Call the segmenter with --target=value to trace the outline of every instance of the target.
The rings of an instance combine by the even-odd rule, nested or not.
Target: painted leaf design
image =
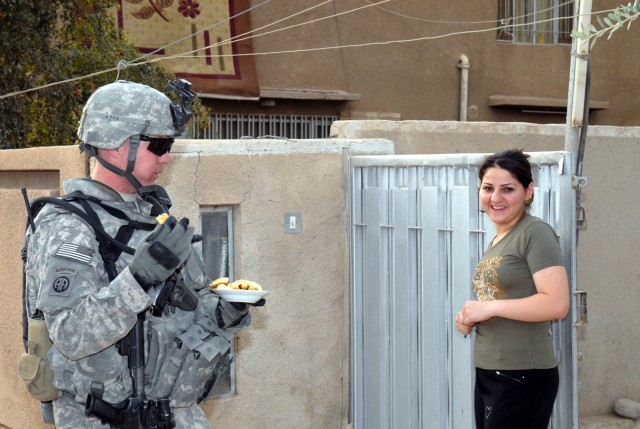
[[[138,11],[136,12],[132,12],[132,15],[136,18],[144,20],[150,19],[155,14],[155,10],[150,6],[145,6]]]
[[[134,4],[139,4],[143,2],[145,0],[126,0],[127,3]]]
[[[174,2],[174,0],[157,0],[156,4],[157,4],[158,7],[162,9],[172,6]]]

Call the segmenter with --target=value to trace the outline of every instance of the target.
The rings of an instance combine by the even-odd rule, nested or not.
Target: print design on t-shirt
[[[507,295],[498,280],[498,268],[501,264],[503,259],[502,255],[484,260],[477,265],[472,281],[474,293],[479,301],[492,301],[506,298]]]

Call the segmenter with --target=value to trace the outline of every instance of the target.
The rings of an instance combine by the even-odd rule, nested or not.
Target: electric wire
[[[381,42],[372,42],[359,44],[314,48],[256,53],[217,54],[216,57],[228,57],[259,56],[277,54],[310,52],[348,48],[373,46],[439,39],[452,36],[485,32],[494,31],[506,28],[522,27],[547,22],[564,19],[566,18],[553,17],[548,19],[518,24],[505,24],[495,27],[477,30],[468,30],[450,33],[434,36],[427,36],[419,38],[397,40]],[[232,38],[200,48],[195,50],[154,59],[150,62],[166,61],[178,58],[206,58],[208,55],[192,55],[193,53],[226,44],[230,41],[241,41],[250,38],[254,38],[305,25],[342,15],[371,6],[376,6],[391,0],[383,0],[376,3],[371,3],[367,1],[368,6],[364,6],[344,12],[338,13],[298,24],[245,38],[236,39]],[[572,2],[572,0],[555,7],[538,11],[539,13],[563,6]],[[535,14],[528,14],[511,18],[510,20],[520,19]],[[483,21],[477,23],[495,23],[496,21]]]
[[[145,62],[137,62],[154,53],[192,37],[208,29],[235,18],[246,12],[244,11],[231,17],[209,26],[197,32],[174,41],[149,53],[130,61],[121,60],[116,67],[86,75],[68,79],[25,90],[17,91],[8,94],[0,95],[0,100],[6,98],[23,94],[58,85],[77,81],[115,71],[117,72],[116,80],[119,78],[120,70],[129,67],[133,67],[153,63],[164,60],[169,60],[186,57],[193,58],[200,58],[197,56],[189,55],[191,53],[227,44],[231,41],[235,42],[249,39],[252,37],[238,38],[252,33],[279,23],[314,9],[325,4],[332,2],[334,0],[326,0],[326,1],[293,14],[269,24],[223,41],[189,52],[166,57],[155,58]],[[376,3],[349,11],[320,18],[307,22],[257,35],[260,36],[300,26],[330,18],[334,16],[341,15],[367,7],[385,3],[392,0],[382,0]],[[267,0],[251,8],[264,5],[272,0]],[[219,57],[224,57],[229,55],[216,55]],[[231,54],[230,56],[238,56],[238,54]]]
[[[481,24],[494,23],[501,20],[470,21],[449,21],[433,20],[422,18],[400,13],[389,9],[387,9],[381,6],[376,7],[384,11],[403,18],[438,24]],[[538,11],[516,17],[519,19],[557,9],[575,2],[575,0],[569,0],[560,4],[544,9],[538,10]],[[370,0],[364,0],[366,2],[371,4]]]
[[[131,63],[134,63],[167,48],[179,43],[183,41],[191,38],[203,32],[236,18],[241,16],[246,13],[247,13],[272,1],[273,0],[266,0],[261,3],[255,5],[245,10],[227,18],[219,21],[196,32],[176,40],[170,43],[131,61]]]
[[[216,56],[220,57],[231,57],[254,56],[259,56],[281,54],[313,52],[349,48],[360,48],[374,46],[379,46],[441,39],[454,36],[491,32],[504,28],[522,27],[534,25],[532,23],[524,23],[520,24],[512,24],[505,26],[492,27],[488,28],[472,30],[468,30],[453,32],[432,36],[428,36],[406,39],[393,40],[355,44],[301,49],[252,53],[222,54]],[[153,59],[155,61],[162,61],[185,57],[185,54],[174,54],[176,55]],[[558,20],[558,18],[551,18],[543,20],[539,20],[534,23],[543,23]],[[204,58],[207,56],[195,56],[187,54],[191,58]]]
[[[363,47],[384,44],[400,43],[417,41],[438,39],[458,35],[471,34],[481,32],[493,31],[507,28],[531,26],[536,24],[576,17],[575,16],[563,17],[557,17],[518,24],[509,24],[510,21],[518,20],[565,6],[574,2],[574,0],[570,0],[556,6],[541,10],[531,13],[501,20],[502,25],[495,27],[477,30],[468,30],[448,33],[436,36],[429,36],[421,38],[399,40],[383,42],[373,42],[362,44],[320,48],[311,48],[299,50],[267,52],[263,53],[237,54],[229,54],[217,55],[218,57],[264,55],[296,52],[314,51],[328,49],[337,49],[343,47]],[[329,2],[329,0],[320,4],[275,22],[239,35],[230,38],[198,49],[157,59],[155,60],[168,60],[189,57],[192,53],[238,41],[242,41],[314,23],[364,9],[371,6],[377,6],[392,0],[382,0],[373,4],[367,0],[368,6],[364,6],[305,22],[259,34],[255,34],[250,37],[242,37],[271,26],[293,17]],[[496,19],[489,21],[474,21],[466,22],[466,24],[495,23]],[[589,15],[599,14],[609,12],[616,9],[591,12]],[[464,24],[464,22],[428,21],[433,22],[452,24]],[[202,56],[190,56],[193,58],[202,58]],[[400,14],[400,16],[409,17],[405,15]]]
[[[25,90],[16,91],[9,93],[0,95],[0,100],[40,90],[59,85],[78,81],[108,73],[115,72],[117,73],[116,78],[118,80],[121,70],[130,66],[142,65],[147,63],[135,64],[139,61],[154,53],[178,43],[186,39],[193,37],[198,34],[209,29],[240,16],[248,12],[264,5],[272,1],[273,0],[266,0],[237,14],[202,29],[194,33],[174,41],[152,52],[141,56],[129,62],[125,60],[120,60],[116,67],[99,71],[85,75],[58,81]]]
[[[453,32],[432,36],[404,39],[335,46],[264,52],[227,54],[215,55],[219,57],[265,56],[270,55],[312,52],[349,48],[361,48],[373,46],[379,46],[441,39],[449,37],[495,31],[500,29],[526,26],[568,18],[573,18],[577,16],[571,16],[564,18],[554,18],[519,24],[505,24],[495,27],[473,30],[468,30]],[[120,70],[122,60],[118,66],[100,71],[31,88],[0,95],[0,100],[28,93],[62,84],[73,82]],[[127,66],[136,66],[180,58],[201,58],[206,56],[195,56],[191,53],[239,40],[232,37],[219,43],[211,44],[204,48],[159,58],[153,58],[143,62],[138,62],[153,53],[146,54],[131,61],[126,62]],[[371,6],[375,6],[392,0],[382,0],[375,3],[367,1],[369,5],[325,17],[315,19],[307,22],[241,39],[245,40],[252,37],[257,37],[313,23],[355,11]],[[166,47],[171,46],[226,21],[233,19],[247,11],[243,11],[238,14],[207,27],[197,32],[170,43]],[[263,29],[324,4],[328,1],[322,3],[264,26],[256,30]],[[595,15],[610,12],[617,9],[616,8],[592,12],[586,15]],[[495,23],[496,20],[489,21],[467,22],[471,24],[482,23]],[[520,19],[531,14],[513,17],[508,20]],[[262,6],[272,0],[266,0],[253,7]],[[236,37],[241,37],[256,31],[252,30]],[[569,1],[553,8],[573,2]]]
[[[376,3],[342,12],[315,19],[305,22],[277,29],[247,37],[242,37],[249,34],[263,29],[291,18],[302,13],[304,13],[318,6],[333,2],[333,0],[328,0],[318,5],[277,21],[276,22],[225,40],[205,46],[205,47],[172,56],[165,57],[166,59],[181,58],[188,57],[193,53],[211,48],[229,44],[229,42],[236,42],[255,38],[306,25],[315,23],[324,20],[333,18],[374,6],[391,1],[393,0],[381,0]],[[201,58],[198,56],[193,56],[193,58]],[[217,55],[221,57],[226,55]]]

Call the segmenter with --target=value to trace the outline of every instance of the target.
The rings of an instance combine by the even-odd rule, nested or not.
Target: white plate
[[[265,296],[269,294],[269,291],[261,290],[220,289],[216,289],[211,290],[227,301],[232,302],[255,303]]]

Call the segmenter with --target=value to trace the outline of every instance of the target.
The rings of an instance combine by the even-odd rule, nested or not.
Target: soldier
[[[192,245],[194,230],[185,217],[179,221],[172,216],[162,224],[155,217],[168,212],[171,204],[167,194],[156,182],[170,160],[170,151],[175,136],[180,135],[191,114],[189,107],[194,95],[187,81],[171,81],[170,85],[181,97],[181,105],[172,101],[163,93],[145,85],[124,81],[118,81],[97,89],[86,102],[78,131],[82,150],[97,160],[92,177],[65,180],[66,201],[90,214],[91,221],[59,205],[45,204],[35,219],[35,231],[29,230],[26,267],[27,306],[32,317],[43,316],[53,345],[48,356],[59,397],[53,401],[53,415],[57,428],[138,427],[210,428],[209,424],[198,403],[205,398],[216,378],[229,364],[229,341],[234,331],[251,323],[248,304],[228,303],[209,289],[200,254]],[[108,241],[98,228],[115,240]],[[146,317],[152,310],[155,317]]]

